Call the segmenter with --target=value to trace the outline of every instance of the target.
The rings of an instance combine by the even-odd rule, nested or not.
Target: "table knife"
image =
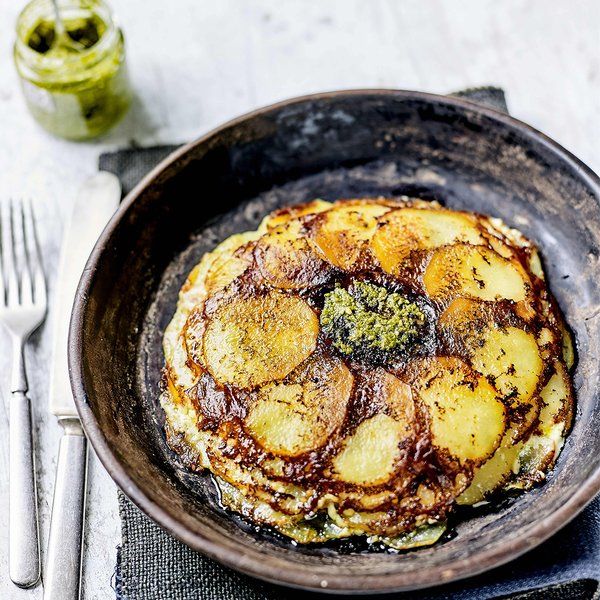
[[[80,190],[65,232],[61,253],[55,304],[57,312],[52,374],[50,388],[50,410],[57,418],[63,429],[63,434],[60,442],[44,581],[44,600],[77,600],[80,596],[80,586],[82,559],[87,467],[87,441],[84,435],[72,395],[68,372],[67,349],[69,324],[77,286],[86,262],[97,239],[118,206],[121,195],[121,186],[117,177],[107,172],[100,172],[88,180]]]

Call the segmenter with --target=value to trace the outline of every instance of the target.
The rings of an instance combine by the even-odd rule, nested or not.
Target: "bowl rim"
[[[151,519],[189,547],[227,566],[257,578],[277,584],[314,591],[338,593],[378,593],[415,590],[445,584],[476,575],[509,562],[543,542],[574,518],[600,491],[600,467],[595,470],[560,507],[508,543],[484,550],[477,555],[456,560],[450,568],[441,565],[424,571],[396,572],[374,575],[332,574],[315,576],[309,581],[304,567],[297,566],[280,557],[271,557],[267,562],[259,550],[243,551],[238,545],[206,532],[194,531],[150,499],[133,480],[110,447],[90,408],[84,384],[82,334],[89,292],[96,276],[98,265],[114,231],[131,206],[152,181],[168,167],[196,147],[205,143],[214,136],[249,119],[302,103],[341,97],[377,96],[447,105],[481,114],[519,132],[555,154],[591,188],[596,190],[596,200],[600,205],[600,177],[579,159],[551,138],[529,125],[505,113],[461,97],[387,88],[366,88],[323,92],[300,96],[274,103],[246,113],[222,124],[172,152],[148,173],[127,195],[101,234],[88,260],[77,289],[71,320],[68,347],[70,380],[75,402],[85,433],[101,462],[113,480],[128,498]]]

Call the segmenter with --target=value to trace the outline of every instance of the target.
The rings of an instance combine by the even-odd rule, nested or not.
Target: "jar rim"
[[[26,38],[32,31],[36,22],[47,16],[53,21],[53,8],[50,0],[31,0],[23,9],[17,18],[16,27],[15,52],[20,56],[28,68],[34,71],[52,71],[63,68],[67,65],[74,65],[80,62],[86,62],[89,67],[101,60],[106,53],[111,49],[118,38],[118,27],[110,8],[104,0],[88,0],[79,7],[88,10],[93,14],[98,14],[98,8],[102,11],[99,16],[105,24],[106,28],[98,42],[88,48],[69,55],[60,57],[50,56],[36,51],[28,45]],[[38,8],[48,9],[32,18],[32,27],[25,27],[27,24],[25,20],[28,16],[28,12]],[[24,26],[24,31],[20,32],[20,26]],[[95,54],[96,60],[90,60]],[[74,9],[78,7],[73,4]]]

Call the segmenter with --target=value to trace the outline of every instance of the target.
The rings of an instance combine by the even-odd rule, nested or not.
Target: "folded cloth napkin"
[[[329,598],[333,597],[274,586],[237,573],[195,552],[169,535],[137,509],[123,494],[119,492],[122,543],[118,550],[115,583],[117,600],[283,600]],[[480,600],[490,598],[518,600],[571,600],[600,599],[600,498],[597,498],[583,513],[549,541],[515,561],[475,578],[417,593],[376,596],[382,599],[407,600],[417,598],[424,600]],[[171,152],[177,146],[162,146],[142,149],[129,149],[102,155],[99,162],[100,169],[115,173],[120,179],[125,193],[129,192],[147,172]],[[503,91],[498,88],[486,87],[462,91],[454,94],[508,112]]]

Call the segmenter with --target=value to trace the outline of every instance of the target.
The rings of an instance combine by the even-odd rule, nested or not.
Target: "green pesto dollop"
[[[321,330],[331,339],[334,346],[341,353],[348,356],[357,354],[378,359],[395,356],[406,351],[418,336],[425,322],[425,314],[418,306],[397,292],[392,292],[381,286],[366,282],[354,282],[348,290],[338,286],[332,291],[325,294],[323,309],[320,316]]]

